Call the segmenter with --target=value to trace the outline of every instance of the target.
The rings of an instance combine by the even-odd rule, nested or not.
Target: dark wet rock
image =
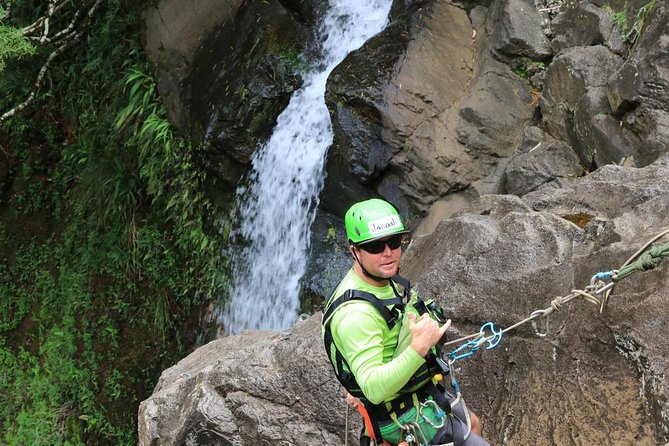
[[[582,46],[604,45],[611,40],[623,43],[618,28],[613,26],[612,9],[611,13],[588,2],[579,3],[569,4],[551,21],[551,29],[554,36],[551,43],[553,48],[558,52],[566,48]]]
[[[301,313],[312,313],[317,309],[322,309],[326,299],[332,293],[343,276],[351,266],[351,256],[348,249],[348,241],[344,230],[341,225],[341,219],[323,212],[319,212],[311,228],[309,260],[304,278],[301,285]]]
[[[191,72],[196,52],[208,35],[216,32],[220,24],[232,19],[243,1],[226,2],[222,7],[218,2],[208,0],[197,0],[191,4],[189,8],[184,8],[182,3],[177,0],[164,0],[147,9],[144,13],[145,28],[145,47],[148,57],[154,66],[158,89],[167,108],[171,122],[183,129],[188,129],[190,125],[190,110],[192,99],[188,88],[185,84]]]
[[[503,0],[495,3],[494,10],[494,28],[491,38],[494,50],[505,55],[518,56],[523,56],[533,60],[544,60],[550,57],[552,53],[550,44],[542,29],[542,19],[533,3],[527,0]]]
[[[291,93],[301,85],[300,71],[309,62],[298,55],[313,50],[314,31],[320,1],[307,1],[227,2],[221,6],[218,1],[200,0],[185,9],[181,3],[170,0],[163,0],[145,12],[147,53],[155,68],[159,91],[165,102],[171,121],[197,144],[203,141],[209,146],[210,159],[220,178],[233,187],[246,169],[251,155],[257,146],[269,136],[278,116],[288,103]]]
[[[580,163],[578,156],[570,146],[561,141],[549,139],[536,141],[535,138],[526,138],[518,151],[507,165],[505,173],[505,187],[506,193],[522,196],[532,191],[547,187],[557,188],[561,187],[565,180],[580,177],[583,173],[583,168]],[[527,144],[529,139],[534,145]]]

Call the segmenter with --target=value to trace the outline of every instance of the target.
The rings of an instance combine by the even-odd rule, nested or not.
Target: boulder
[[[621,54],[623,50],[622,37],[618,28],[613,25],[612,10],[605,10],[587,2],[580,2],[568,5],[551,21],[551,29],[553,36],[551,43],[554,50],[559,53],[563,49],[580,46],[609,45],[614,52]]]
[[[580,177],[583,173],[583,168],[580,163],[577,155],[569,145],[561,141],[543,137],[540,130],[536,127],[527,127],[525,131],[525,136],[516,153],[506,166],[504,188],[506,193],[521,196],[544,187],[560,188],[565,180]],[[535,137],[538,130],[540,138]]]
[[[611,110],[606,97],[605,87],[610,76],[622,66],[623,60],[604,46],[598,46],[569,48],[561,53],[548,68],[544,88],[539,101],[543,118],[543,125],[551,136],[569,142],[579,154],[583,164],[587,166],[593,163],[600,165],[620,161],[620,154],[633,151],[625,144],[615,144],[615,138],[625,139],[620,129],[614,129],[616,119],[610,115]],[[607,124],[612,133],[604,133],[600,129]]]
[[[141,403],[139,410],[139,442],[141,446],[199,444],[227,446],[256,445],[305,445],[340,444],[346,415],[343,393],[332,371],[319,338],[320,318],[314,316],[283,333],[256,331],[215,340],[200,348],[171,368],[163,372],[151,398]]]
[[[346,59],[333,73],[328,83],[326,98],[333,122],[335,142],[328,155],[327,178],[322,202],[324,209],[336,215],[342,215],[347,205],[361,197],[381,194],[392,199],[405,213],[424,212],[441,196],[466,189],[495,169],[499,159],[511,155],[520,137],[523,125],[532,120],[531,96],[528,82],[515,75],[508,66],[492,57],[487,29],[492,29],[493,21],[486,8],[477,7],[469,14],[449,2],[428,2],[423,7],[410,9],[399,15],[388,28]]]
[[[533,60],[547,60],[552,54],[550,43],[542,28],[542,19],[533,3],[527,0],[503,0],[495,3],[496,7],[493,34],[492,38],[494,50],[505,55],[518,56],[523,56]]]

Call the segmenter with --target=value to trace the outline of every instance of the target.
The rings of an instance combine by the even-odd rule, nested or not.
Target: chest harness
[[[392,329],[404,313],[411,296],[410,281],[396,274],[389,282],[396,297],[389,299],[378,299],[374,294],[359,290],[349,289],[334,300],[326,309],[323,315],[324,339],[325,348],[338,380],[347,391],[362,402],[371,422],[371,433],[378,445],[383,441],[379,425],[388,423],[399,414],[419,404],[430,396],[447,413],[451,412],[450,405],[444,396],[444,388],[431,379],[436,373],[445,376],[448,372],[448,365],[432,351],[427,354],[425,363],[415,372],[399,392],[399,396],[393,400],[376,405],[368,401],[350,370],[350,366],[335,345],[330,326],[331,317],[340,306],[349,301],[365,301],[372,305],[383,317],[389,329]],[[439,322],[444,323],[443,311],[432,302],[426,303],[419,298],[413,306],[420,315],[427,312]],[[398,293],[395,282],[403,287],[403,294]]]

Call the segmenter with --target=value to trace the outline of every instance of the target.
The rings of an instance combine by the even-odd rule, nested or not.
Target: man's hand
[[[412,336],[411,347],[424,358],[431,348],[436,345],[440,340],[451,324],[451,319],[447,320],[445,324],[441,326],[426,313],[422,314],[418,321],[412,313],[407,313],[408,320],[409,318],[411,338]]]

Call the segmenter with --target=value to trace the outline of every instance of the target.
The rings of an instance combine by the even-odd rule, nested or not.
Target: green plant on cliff
[[[620,11],[612,14],[612,18],[615,25],[618,29],[623,39],[627,43],[632,44],[637,41],[641,34],[644,27],[645,23],[651,12],[657,4],[657,0],[650,0],[638,9],[634,14],[634,18],[630,25],[630,17],[627,11]]]
[[[613,13],[612,18],[615,25],[618,29],[621,35],[625,39],[629,31],[627,21],[628,23],[628,18],[625,11],[621,11],[619,12]]]
[[[650,1],[638,9],[635,15],[634,21],[631,26],[629,30],[625,35],[625,40],[631,43],[633,43],[639,38],[641,34],[647,18],[655,6],[658,0],[650,0]]]
[[[525,79],[529,79],[530,78],[541,71],[545,70],[545,63],[541,61],[527,60],[520,64],[513,70],[516,74]]]
[[[203,191],[217,185],[207,172],[204,147],[192,147],[172,130],[151,77],[147,75],[139,40],[139,5],[132,2],[110,0],[95,14],[89,34],[73,51],[61,53],[49,68],[49,91],[38,91],[31,106],[18,111],[0,125],[0,185],[0,371],[0,425],[0,444],[25,445],[136,444],[136,405],[150,393],[161,370],[175,362],[192,345],[190,316],[206,295],[220,288],[225,266],[220,254],[226,235],[218,216],[224,214]],[[27,57],[11,60],[0,78],[0,111],[21,102],[42,61]],[[13,20],[31,22],[36,9],[31,1],[14,1]]]
[[[19,58],[23,56],[35,54],[35,48],[24,36],[21,29],[12,26],[4,25],[2,21],[6,19],[6,13],[4,9],[0,7],[0,74],[4,69],[6,59]]]

